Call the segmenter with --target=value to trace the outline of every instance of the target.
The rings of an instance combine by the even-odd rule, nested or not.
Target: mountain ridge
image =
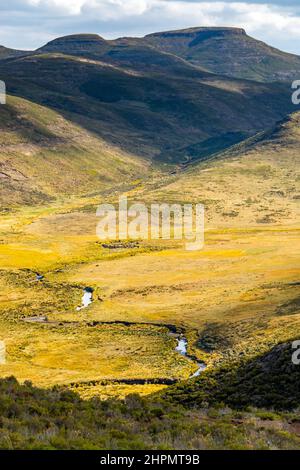
[[[95,121],[96,127],[102,138],[108,139],[111,143],[123,146],[124,150],[169,162],[185,161],[187,151],[201,154],[202,142],[205,142],[206,153],[214,150],[214,142],[208,139],[221,138],[218,148],[227,147],[227,134],[233,132],[239,134],[241,140],[269,127],[294,109],[290,99],[290,86],[249,82],[208,74],[193,68],[186,67],[185,63],[169,61],[169,55],[163,55],[164,63],[157,62],[155,70],[130,66],[127,61],[117,67],[110,67],[104,64],[72,56],[62,56],[48,53],[16,58],[9,61],[0,61],[0,75],[7,84],[7,92],[24,98],[63,113],[72,113],[72,119],[83,119],[90,130],[91,118]],[[135,63],[141,61],[139,56],[130,59]],[[190,145],[198,147],[189,150]]]
[[[104,181],[108,176],[109,164],[104,158],[112,158],[112,166],[116,163],[113,154],[134,157],[135,162],[128,167],[134,169],[138,159],[141,166],[161,168],[161,165],[185,166],[195,161],[203,161],[271,127],[296,108],[292,105],[290,83],[262,83],[214,74],[194,66],[184,59],[172,53],[161,51],[149,44],[143,45],[144,39],[124,38],[120,40],[108,41],[95,34],[76,34],[57,39],[35,52],[0,60],[0,78],[6,82],[8,95],[19,102],[17,109],[28,103],[26,118],[19,126],[20,136],[15,134],[15,112],[7,114],[8,107],[0,107],[0,127],[3,135],[12,140],[17,139],[19,164],[13,156],[14,151],[9,145],[7,150],[16,166],[2,166],[2,181],[7,190],[3,194],[3,200],[9,194],[10,200],[20,204],[22,197],[22,187],[27,189],[23,194],[29,194],[31,190],[44,192],[35,179],[10,183],[17,178],[8,179],[9,175],[17,175],[19,171],[30,176],[32,168],[24,172],[20,165],[23,160],[34,167],[34,158],[24,155],[24,139],[27,147],[38,148],[37,154],[44,154],[43,142],[48,135],[50,127],[53,131],[47,147],[52,145],[61,160],[65,152],[67,165],[71,165],[63,185],[66,194],[78,193],[78,181],[82,182],[81,192],[89,191],[89,184],[94,192],[98,181],[103,188],[110,186]],[[76,144],[74,149],[71,141],[67,143],[67,150],[61,143],[61,134],[57,124],[51,126],[51,118],[56,122],[60,119],[73,135],[78,127],[88,148],[83,160],[91,159],[89,176],[78,168],[80,158],[75,164],[69,160],[71,147],[77,156],[83,148]],[[45,197],[54,197],[58,190],[56,169],[51,163],[51,157],[48,151],[46,159],[49,164],[49,179]],[[191,28],[177,33],[192,35],[204,32],[224,32],[223,28]],[[243,29],[226,28],[224,33],[243,38],[248,36]],[[36,115],[41,116],[47,114],[50,118],[44,126],[37,126]],[[102,163],[97,171],[95,155],[91,147],[99,148]],[[114,168],[113,180],[121,177],[124,166],[122,162],[120,169]],[[39,201],[45,196],[29,197],[27,203]],[[141,169],[142,174],[148,173],[148,169]],[[102,151],[106,145],[110,152]],[[101,170],[105,176],[101,181]]]
[[[140,62],[150,65],[149,48],[158,52],[170,54],[183,60],[195,67],[207,72],[239,79],[246,79],[263,82],[278,81],[288,81],[299,78],[300,72],[300,56],[284,52],[248,35],[244,28],[232,27],[201,27],[197,27],[150,33],[143,37],[124,37],[108,40],[97,34],[89,33],[77,33],[56,38],[30,53],[37,54],[55,52],[78,55],[101,60],[114,61],[122,59],[122,54],[133,55],[138,51],[140,55]],[[15,51],[0,46],[0,60],[29,54],[29,51]],[[142,49],[148,53],[144,57],[141,53]]]
[[[143,39],[145,43],[150,44],[157,49],[170,52],[183,58],[196,66],[200,65],[210,72],[232,77],[260,81],[284,81],[298,78],[300,71],[300,57],[296,55],[287,53],[266,44],[249,36],[243,28],[205,28],[200,27],[152,34],[147,36]]]

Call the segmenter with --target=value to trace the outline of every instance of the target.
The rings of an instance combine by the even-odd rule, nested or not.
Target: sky
[[[143,36],[148,33],[196,26],[227,26],[242,27],[252,36],[285,51],[300,54],[300,0],[242,0],[238,1],[226,0],[218,1],[210,0],[29,0],[0,0],[0,45],[18,49],[35,49],[57,37],[77,33],[96,33],[107,39],[111,39],[124,36]]]

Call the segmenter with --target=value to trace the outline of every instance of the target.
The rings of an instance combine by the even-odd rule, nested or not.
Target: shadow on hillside
[[[242,82],[232,79],[222,79],[230,82],[230,87],[220,87],[204,81],[200,70],[198,77],[194,69],[191,76],[176,76],[160,73],[129,73],[118,68],[97,65],[65,57],[55,58],[50,56],[41,58],[37,56],[24,59],[1,61],[0,66],[0,78],[6,82],[8,93],[21,97],[56,110],[66,118],[103,138],[107,142],[137,155],[184,162],[191,152],[201,156],[202,149],[201,142],[205,142],[205,156],[216,148],[215,138],[224,135],[224,148],[231,144],[230,133],[235,132],[235,138],[240,135],[240,139],[269,127],[295,109],[291,102],[290,84],[260,84],[253,82]],[[217,150],[222,149],[223,142],[217,144]],[[211,82],[217,77],[212,75]]]
[[[285,343],[276,346],[267,353],[249,361],[242,360],[235,366],[228,364],[215,370],[207,370],[199,379],[172,387],[167,390],[166,395],[177,402],[190,406],[201,406],[205,403],[213,404],[222,403],[234,408],[245,408],[249,406],[281,410],[289,410],[298,408],[300,401],[300,365],[293,365],[292,356],[295,351],[292,347],[292,343]]]

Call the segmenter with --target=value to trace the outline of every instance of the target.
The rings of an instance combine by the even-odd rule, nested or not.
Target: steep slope
[[[171,53],[183,58],[193,64],[204,68],[208,71],[218,74],[245,79],[269,82],[270,81],[289,81],[299,78],[300,70],[300,56],[285,53],[247,35],[243,29],[235,28],[222,28],[200,27],[151,34],[145,37],[143,42],[165,52]]]
[[[166,184],[145,195],[148,200],[159,200],[178,201],[178,194],[182,200],[205,203],[207,222],[209,227],[222,226],[242,226],[256,225],[265,226],[277,224],[295,224],[299,215],[299,200],[300,196],[299,183],[300,113],[296,112],[279,123],[271,130],[246,141],[218,155],[212,160],[198,164],[194,164],[180,175],[176,175]]]
[[[60,53],[46,53],[0,63],[0,75],[7,83],[8,92],[59,111],[69,119],[68,113],[72,113],[72,120],[97,133],[110,144],[117,145],[129,152],[167,162],[184,162],[191,154],[205,152],[205,156],[216,151],[216,138],[218,149],[222,149],[274,124],[294,108],[291,102],[290,85],[263,84],[220,77],[197,70],[176,58],[177,73],[172,66],[164,66],[164,71],[147,69],[147,62],[143,64],[144,71],[105,63],[101,61],[74,56],[67,56]],[[168,61],[170,56],[162,54]]]
[[[100,192],[117,184],[127,182],[147,173],[148,165],[141,160],[133,157],[108,144],[79,125],[75,125],[58,113],[44,106],[40,106],[24,99],[9,96],[7,106],[0,106],[0,200],[2,209],[17,204],[32,204],[46,202],[58,196],[69,195],[80,195],[95,191]]]
[[[250,360],[240,359],[239,363],[230,362],[216,370],[206,373],[200,379],[189,384],[183,384],[168,390],[166,395],[178,403],[196,407],[205,402],[211,405],[222,403],[235,408],[245,408],[251,406],[278,410],[297,410],[300,396],[299,391],[299,365],[293,364],[292,359],[292,342],[277,345],[269,351]]]

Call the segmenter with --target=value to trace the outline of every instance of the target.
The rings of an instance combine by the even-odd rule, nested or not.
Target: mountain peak
[[[103,47],[106,43],[105,39],[97,34],[74,34],[71,35],[60,37],[49,42],[45,45],[37,50],[40,52],[59,52],[66,53],[79,54],[83,52],[90,52]]]
[[[172,30],[168,31],[149,34],[144,38],[159,37],[193,37],[197,35],[202,35],[206,36],[208,32],[211,36],[230,35],[247,35],[245,30],[243,28],[227,27],[194,27],[190,28],[176,30]]]
[[[300,75],[300,57],[285,53],[249,36],[244,29],[231,27],[198,27],[179,30],[169,31],[151,34],[143,38],[143,42],[163,52],[167,52],[180,57],[194,65],[213,73],[238,78],[259,81],[290,81]]]

